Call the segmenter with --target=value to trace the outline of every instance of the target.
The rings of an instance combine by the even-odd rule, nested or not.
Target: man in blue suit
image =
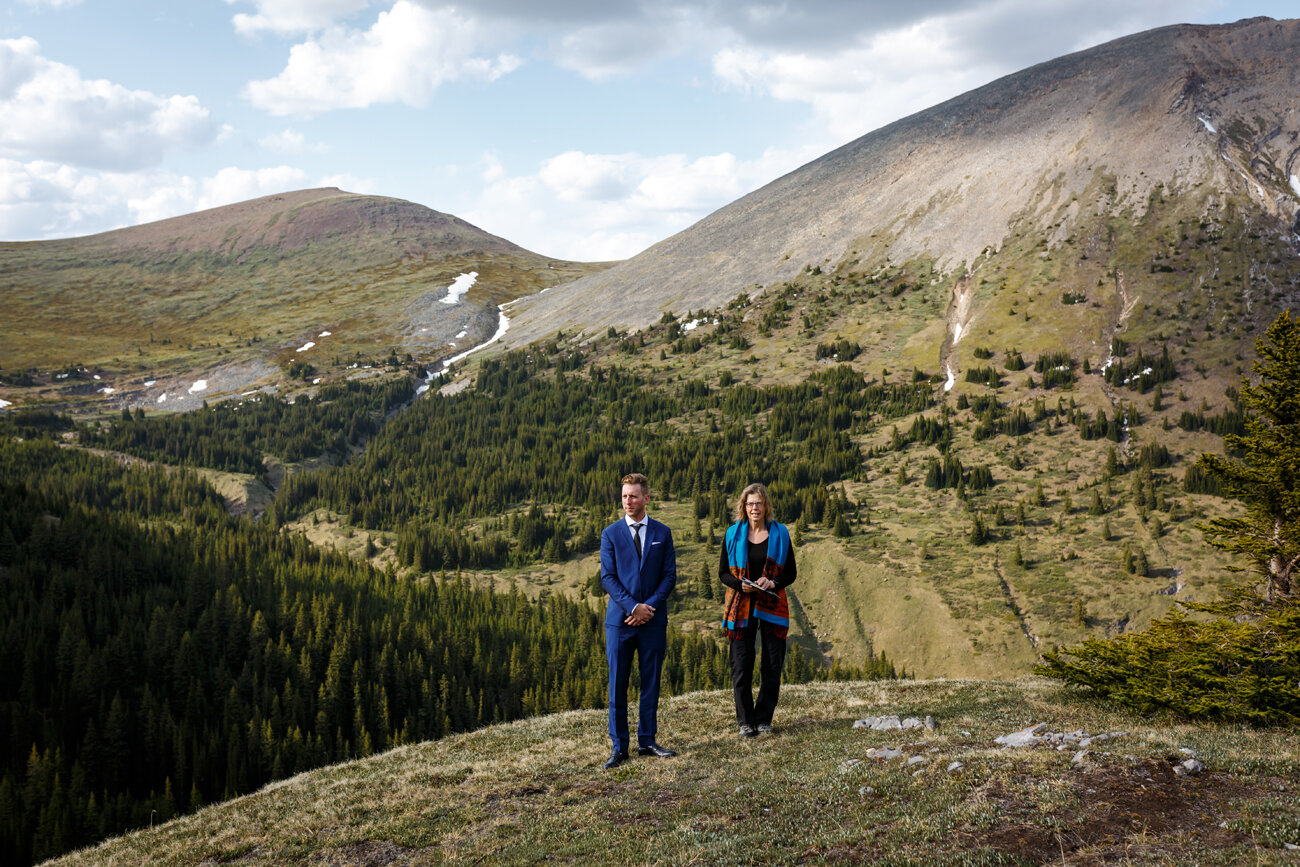
[[[638,734],[638,754],[668,757],[676,754],[656,743],[660,675],[666,649],[667,599],[676,582],[675,550],[671,532],[666,525],[647,517],[648,479],[638,472],[622,478],[622,504],[626,516],[604,529],[601,539],[601,583],[609,597],[605,622],[606,646],[609,669],[609,729],[613,752],[603,767],[613,769],[628,759],[629,735],[627,696],[633,652],[638,656],[640,687]]]

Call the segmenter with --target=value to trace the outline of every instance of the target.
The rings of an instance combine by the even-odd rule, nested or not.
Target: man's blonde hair
[[[644,496],[648,496],[649,490],[649,484],[648,479],[644,474],[638,473],[629,473],[622,478],[621,485],[637,485],[641,487]]]

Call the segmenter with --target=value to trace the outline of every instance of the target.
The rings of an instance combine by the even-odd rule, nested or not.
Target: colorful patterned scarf
[[[757,591],[746,593],[727,588],[725,599],[724,625],[731,639],[742,638],[742,630],[748,626],[751,614],[759,621],[762,629],[777,638],[783,639],[787,636],[789,625],[789,608],[785,589],[779,589],[775,595]],[[788,531],[782,524],[772,520],[767,527],[769,532],[767,556],[762,575],[777,583],[790,557],[791,547]],[[729,569],[732,575],[742,580],[748,580],[748,557],[749,551],[747,521],[741,520],[728,528],[724,541]]]

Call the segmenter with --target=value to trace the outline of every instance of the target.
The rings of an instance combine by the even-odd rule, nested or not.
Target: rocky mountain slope
[[[1300,117],[1294,97],[1300,90],[1300,21],[1258,18],[1222,26],[1172,26],[1131,36],[1021,71],[866,135],[750,194],[617,267],[515,304],[509,341],[518,345],[563,328],[645,327],[666,311],[685,313],[783,283],[807,268],[850,268],[867,273],[925,259],[942,274],[978,278],[994,273],[1007,258],[1044,253],[1098,261],[1094,239],[1114,234],[1113,219],[1129,224],[1144,219],[1153,195],[1180,202],[1198,219],[1230,205],[1262,230],[1288,236],[1300,232],[1296,223],[1300,186]],[[954,291],[952,301],[967,319],[979,314],[981,303]]]
[[[89,237],[49,241],[0,244],[0,290],[6,302],[7,338],[0,350],[0,378],[29,388],[5,393],[12,403],[54,398],[120,406],[181,407],[198,404],[190,390],[197,380],[207,383],[199,398],[214,398],[251,388],[282,386],[288,374],[361,369],[393,356],[428,365],[488,338],[499,325],[496,305],[599,268],[544,258],[454,217],[398,199],[353,194],[330,188],[285,193]],[[468,291],[448,297],[453,283]]]

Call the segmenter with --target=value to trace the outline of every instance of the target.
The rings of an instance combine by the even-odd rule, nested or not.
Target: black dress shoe
[[[604,765],[604,769],[612,769],[617,767],[628,760],[628,753],[624,752],[614,751]]]
[[[663,758],[671,757],[676,755],[675,751],[663,747],[654,742],[650,744],[639,747],[638,754],[643,756],[652,755]]]

